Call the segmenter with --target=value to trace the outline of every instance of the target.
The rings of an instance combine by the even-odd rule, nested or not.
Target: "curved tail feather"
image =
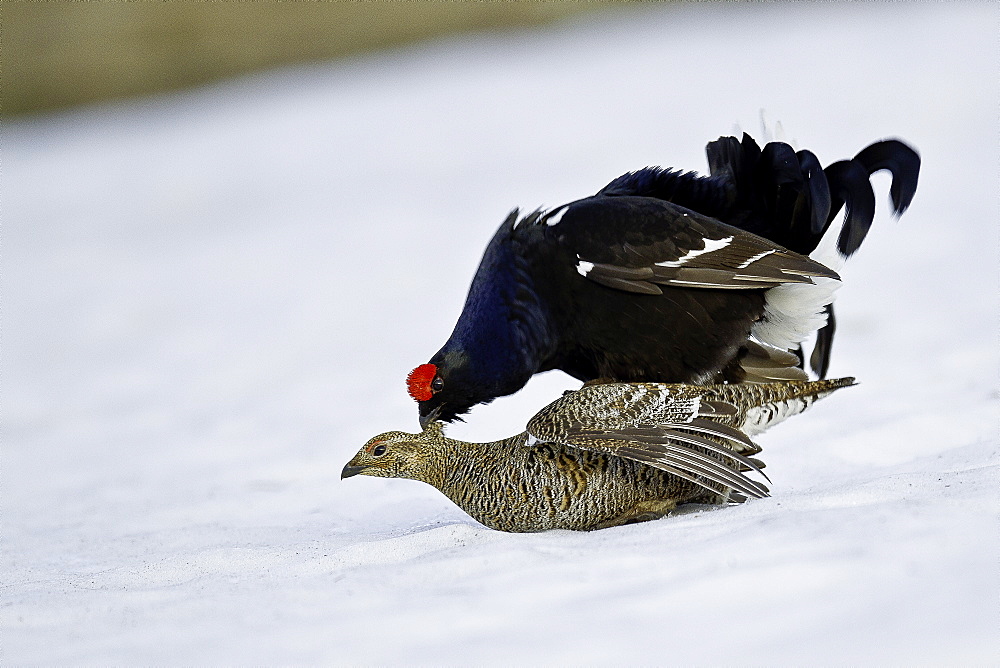
[[[763,149],[745,132],[741,138],[726,135],[706,145],[710,176],[650,166],[618,177],[599,192],[603,195],[636,195],[668,200],[760,236],[800,254],[809,255],[814,252],[842,209],[846,210],[837,238],[836,251],[840,257],[826,259],[836,262],[854,254],[866,238],[875,216],[876,202],[870,178],[876,171],[887,170],[893,175],[890,191],[894,215],[899,216],[908,208],[915,194],[921,161],[918,153],[902,141],[891,139],[874,142],[849,159],[835,162],[824,169],[816,155],[807,150],[794,151],[786,142],[769,142]],[[809,361],[814,372],[824,379],[828,370],[835,327],[832,305],[825,306],[827,325],[818,330],[816,344]]]
[[[894,215],[899,216],[909,207],[916,190],[920,166],[919,154],[903,142],[893,139],[875,142],[862,150],[852,159],[836,162],[823,169],[819,160],[811,151],[803,150],[793,153],[791,147],[781,142],[768,143],[762,151],[753,139],[744,134],[741,142],[734,137],[722,137],[706,146],[711,174],[718,179],[730,181],[735,191],[733,199],[736,210],[720,217],[723,221],[764,236],[796,252],[808,254],[814,251],[842,208],[846,209],[836,245],[838,253],[845,258],[857,251],[867,235],[875,216],[876,202],[870,178],[876,171],[887,170],[893,175],[890,190]],[[836,326],[833,307],[829,303],[825,308],[827,324],[818,330],[815,345],[809,360],[810,366],[819,378],[825,378],[828,371]]]
[[[858,162],[871,174],[884,169],[890,171],[892,178],[890,193],[893,204],[894,215],[900,216],[909,206],[916,190],[921,162],[918,152],[899,140],[892,139],[875,142],[861,151],[854,157],[854,161]]]
[[[875,211],[875,197],[870,180],[870,174],[861,163],[851,160],[842,160],[829,165],[824,171],[830,186],[832,201],[828,223],[832,223],[842,207],[846,207],[845,215],[837,243],[837,249],[843,256],[848,257],[858,249],[866,236],[874,219]]]

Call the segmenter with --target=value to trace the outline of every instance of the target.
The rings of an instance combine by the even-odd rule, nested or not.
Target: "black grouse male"
[[[517,209],[508,216],[488,245],[472,284],[462,313],[448,341],[429,361],[413,370],[407,380],[409,394],[418,401],[421,426],[435,420],[452,421],[475,405],[518,391],[536,373],[557,368],[582,381],[602,380],[697,384],[803,378],[800,342],[822,327],[811,365],[824,377],[832,338],[832,292],[840,278],[833,270],[809,257],[842,207],[847,207],[834,254],[844,258],[858,249],[874,217],[875,199],[869,176],[884,168],[892,173],[891,197],[896,216],[907,208],[915,192],[920,162],[917,152],[896,139],[873,143],[852,158],[823,167],[813,153],[773,141],[762,149],[745,133],[741,141],[728,136],[707,144],[710,176],[653,167],[622,175],[591,197],[519,218]]]

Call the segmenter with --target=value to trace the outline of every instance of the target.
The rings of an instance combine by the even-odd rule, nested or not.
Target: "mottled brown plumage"
[[[549,404],[531,419],[525,432],[491,443],[469,443],[445,437],[441,423],[432,423],[420,434],[392,431],[372,437],[344,469],[342,477],[357,475],[415,479],[433,485],[482,524],[498,530],[520,532],[554,529],[590,530],[657,518],[683,503],[721,503],[768,496],[767,487],[745,475],[745,471],[759,471],[764,464],[747,456],[761,451],[749,437],[804,409],[836,389],[853,384],[852,378],[825,381],[703,386],[650,383],[612,383],[586,386]]]

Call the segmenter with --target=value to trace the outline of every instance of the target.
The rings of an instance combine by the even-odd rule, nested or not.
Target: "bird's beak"
[[[341,477],[343,479],[351,477],[362,473],[367,467],[361,466],[353,466],[349,464],[344,467]]]
[[[426,430],[427,426],[432,422],[436,420],[443,408],[443,404],[431,410],[426,416],[422,416],[418,419],[422,430]]]

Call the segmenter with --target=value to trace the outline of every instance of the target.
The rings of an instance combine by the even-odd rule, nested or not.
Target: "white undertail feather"
[[[752,326],[752,334],[757,340],[775,347],[786,350],[795,348],[811,334],[825,325],[827,318],[824,307],[832,302],[834,293],[840,285],[840,281],[828,278],[818,277],[813,279],[814,284],[784,284],[768,290],[765,296],[764,317]]]
[[[846,211],[842,211],[830,225],[814,251],[808,257],[839,273],[840,273],[846,262],[846,258],[837,248],[837,241],[843,226]]]
[[[796,348],[813,333],[825,325],[827,320],[825,307],[834,301],[834,294],[842,282],[831,278],[815,277],[812,284],[783,284],[765,292],[765,316],[752,327],[752,335],[761,342],[785,350]],[[817,247],[808,257],[839,273],[847,259],[837,250],[836,244],[843,222],[842,215],[830,225]]]

